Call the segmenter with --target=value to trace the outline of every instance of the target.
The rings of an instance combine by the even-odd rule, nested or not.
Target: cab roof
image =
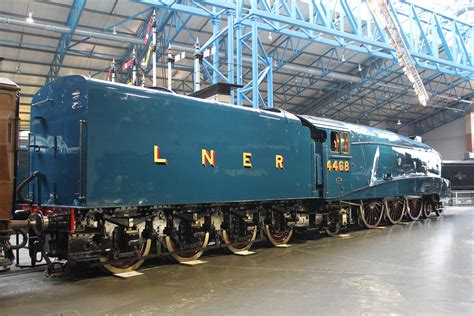
[[[319,128],[330,129],[342,131],[349,131],[353,133],[353,138],[355,142],[371,142],[388,143],[395,145],[419,148],[427,150],[433,149],[431,147],[423,143],[413,140],[409,138],[386,130],[360,125],[338,121],[330,119],[311,116],[301,115],[300,117],[307,120],[313,125]]]

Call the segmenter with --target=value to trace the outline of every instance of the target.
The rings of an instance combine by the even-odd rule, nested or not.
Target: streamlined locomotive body
[[[298,116],[282,110],[257,110],[202,100],[166,92],[90,79],[80,76],[69,76],[57,80],[41,89],[33,99],[29,143],[29,177],[17,186],[17,199],[26,205],[15,217],[28,217],[24,224],[36,238],[37,245],[43,256],[101,265],[113,273],[133,270],[139,267],[145,257],[168,254],[180,261],[196,260],[207,248],[225,246],[233,253],[248,250],[256,239],[265,236],[274,245],[286,244],[296,230],[325,232],[331,235],[352,225],[376,227],[383,219],[395,225],[403,219],[414,220],[442,211],[440,200],[448,195],[449,183],[440,176],[441,162],[439,154],[428,146],[387,131],[310,116]]]

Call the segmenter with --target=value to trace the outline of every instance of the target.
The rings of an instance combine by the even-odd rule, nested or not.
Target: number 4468
[[[328,160],[327,163],[327,169],[328,171],[332,171],[349,172],[350,170],[350,165],[349,161],[337,160],[332,160],[334,161]]]

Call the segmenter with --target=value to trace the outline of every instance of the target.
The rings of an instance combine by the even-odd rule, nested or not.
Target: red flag
[[[122,71],[125,71],[132,66],[132,60],[128,60],[124,62],[122,66]]]
[[[151,18],[148,24],[146,33],[144,38],[144,42],[145,46],[147,44],[150,37],[151,29],[152,25],[152,21]]]

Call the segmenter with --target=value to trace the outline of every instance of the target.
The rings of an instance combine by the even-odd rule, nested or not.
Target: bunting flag
[[[145,61],[143,61],[145,62],[141,65],[144,66],[145,68],[148,67],[148,65],[153,46],[154,45],[149,45]]]
[[[122,65],[122,71],[125,71],[132,66],[133,63],[132,60],[129,60],[125,61]]]
[[[152,19],[150,19],[150,21],[148,23],[147,28],[144,39],[144,44],[145,46],[148,42],[150,37],[152,25]]]

